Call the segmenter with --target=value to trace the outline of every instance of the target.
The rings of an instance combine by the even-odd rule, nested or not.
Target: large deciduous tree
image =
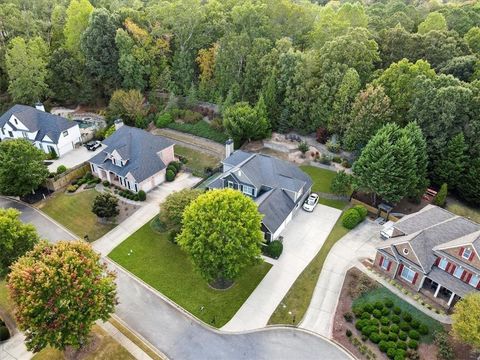
[[[177,238],[178,243],[182,249],[188,253],[199,272],[209,282],[216,280],[234,280],[244,268],[257,262],[260,256],[260,249],[263,238],[261,227],[261,216],[254,201],[240,192],[232,189],[224,189],[222,190],[213,190],[201,195],[186,208],[183,217],[183,226],[182,231]]]
[[[122,118],[127,125],[134,125],[145,117],[149,109],[144,105],[144,96],[137,90],[116,90],[113,94],[110,100],[108,110],[110,116]]]
[[[88,25],[90,14],[93,12],[94,8],[88,0],[71,0],[71,1],[66,11],[66,20],[64,29],[65,45],[70,52],[77,54],[81,54],[81,38]]]
[[[14,305],[16,319],[20,329],[26,336],[25,344],[29,350],[37,352],[48,346],[63,350],[67,347],[79,348],[87,344],[89,334],[94,323],[98,320],[107,321],[113,312],[116,304],[116,294],[115,275],[107,269],[106,265],[100,262],[100,256],[93,250],[89,244],[82,241],[75,241],[71,242],[61,241],[56,244],[41,242],[13,265],[7,281],[11,299]]]
[[[34,226],[30,224],[23,223],[20,219],[20,213],[17,209],[0,209],[0,277],[3,277],[8,272],[9,266],[28,251],[32,249],[35,244],[39,241],[39,237]]]
[[[7,51],[5,55],[5,62],[7,73],[9,80],[8,90],[14,101],[27,104],[32,104],[39,100],[43,100],[46,96],[48,92],[47,77],[47,68],[48,48],[44,41],[38,37],[26,41],[22,38],[16,37],[9,43]]]
[[[203,191],[199,189],[186,189],[170,194],[160,206],[160,210],[159,217],[160,221],[169,229],[177,230],[178,231],[181,227],[183,215],[185,208],[200,195],[201,195]]]
[[[480,350],[480,292],[472,292],[455,304],[452,316],[452,331],[454,336],[458,339],[470,345],[475,349]]]
[[[0,142],[0,193],[7,195],[18,196],[22,196],[32,192],[40,186],[47,177],[49,173],[47,168],[42,161],[45,159],[45,153],[38,149],[27,140],[23,139],[9,140],[11,141]]]
[[[423,22],[419,24],[418,28],[418,32],[421,34],[425,34],[433,30],[442,31],[446,31],[447,29],[447,24],[445,18],[441,13],[437,12],[433,12],[429,14]]]

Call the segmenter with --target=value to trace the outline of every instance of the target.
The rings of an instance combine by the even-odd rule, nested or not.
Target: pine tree
[[[472,204],[479,206],[480,204],[480,159],[477,158],[469,163],[468,168],[462,176],[462,181],[458,185],[458,189],[461,196],[464,200]]]
[[[443,207],[445,205],[447,196],[448,194],[448,185],[445,183],[443,183],[433,201],[434,204],[438,206],[442,206]]]
[[[416,198],[419,198],[423,194],[426,189],[428,185],[427,172],[428,161],[427,150],[427,146],[425,138],[423,135],[422,131],[416,122],[410,122],[404,129],[405,135],[411,140],[413,145],[415,149],[416,165],[416,179],[409,191],[409,196]]]
[[[450,189],[454,189],[457,188],[459,182],[460,176],[464,170],[466,159],[465,152],[467,148],[463,133],[459,133],[448,141],[447,146],[443,153],[441,154],[439,159],[433,166],[433,180],[438,184],[447,183]]]

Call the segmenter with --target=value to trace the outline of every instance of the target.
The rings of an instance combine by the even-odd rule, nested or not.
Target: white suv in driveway
[[[319,199],[319,196],[315,193],[311,193],[307,199],[305,201],[302,207],[305,211],[309,212],[313,212],[314,209],[318,203]]]

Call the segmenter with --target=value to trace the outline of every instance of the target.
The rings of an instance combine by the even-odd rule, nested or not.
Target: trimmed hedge
[[[351,208],[351,209],[346,210],[342,216],[342,224],[345,228],[349,229],[353,229],[354,228],[362,221],[361,217],[357,211],[355,209]]]
[[[175,173],[171,170],[170,169],[166,171],[166,181],[171,182],[175,179]]]
[[[368,213],[368,211],[365,206],[361,205],[356,205],[352,208],[356,211],[357,211],[360,216],[362,220],[362,221],[367,217]]]
[[[145,191],[141,190],[140,190],[137,195],[138,195],[138,200],[141,201],[145,201],[146,199],[146,195]]]
[[[283,249],[283,245],[280,241],[276,240],[274,240],[267,245],[265,249],[265,254],[270,257],[276,259],[278,259],[282,253]]]

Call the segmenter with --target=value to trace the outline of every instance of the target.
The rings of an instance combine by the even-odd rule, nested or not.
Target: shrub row
[[[171,161],[167,167],[166,174],[166,180],[169,182],[173,181],[178,173],[182,167],[182,162]]]
[[[146,199],[146,193],[142,190],[138,191],[138,193],[135,193],[129,190],[125,190],[121,189],[116,191],[117,194],[127,199],[135,201],[145,201]]]
[[[361,205],[357,205],[345,211],[342,216],[342,224],[345,228],[349,229],[353,229],[354,228],[365,219],[368,213],[367,209],[363,206]]]

